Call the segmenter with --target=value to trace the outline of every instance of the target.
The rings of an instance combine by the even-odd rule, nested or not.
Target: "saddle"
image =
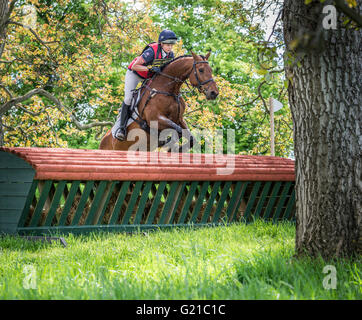
[[[145,80],[138,89],[133,90],[133,92],[131,104],[128,111],[128,118],[126,126],[128,127],[129,125],[135,121],[136,121],[139,116],[138,110],[138,106],[141,99],[141,90],[145,85],[147,81],[148,80]],[[119,128],[120,122],[118,120],[120,116],[120,111],[117,118],[117,119],[114,125],[111,130],[113,138],[115,135]]]
[[[129,114],[128,113],[129,118],[127,122],[127,127],[133,122],[136,120],[139,115],[138,112],[138,106],[141,99],[141,89],[143,85],[139,88],[134,90],[132,98],[131,105],[128,110]]]

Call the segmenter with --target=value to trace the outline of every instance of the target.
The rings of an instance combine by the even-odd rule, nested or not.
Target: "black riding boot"
[[[117,139],[121,140],[125,140],[127,135],[127,124],[129,117],[129,107],[131,107],[123,102],[121,107],[120,114],[117,118],[117,123],[119,120],[119,128],[116,133],[115,135]]]

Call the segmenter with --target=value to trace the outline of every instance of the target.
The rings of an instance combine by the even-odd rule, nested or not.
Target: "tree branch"
[[[22,110],[24,112],[29,114],[34,117],[38,116],[44,112],[46,112],[45,109],[46,108],[42,108],[39,112],[35,112],[28,110],[25,108],[21,106],[18,106],[18,108]]]
[[[262,85],[259,85],[258,90],[258,94],[261,99],[263,104],[266,111],[266,113],[270,114],[270,112],[268,108],[264,98],[263,97],[261,93],[261,88],[264,83],[266,83],[266,81],[264,81],[260,84]]]
[[[0,87],[7,93],[11,100],[13,97],[11,93],[4,85],[0,84]],[[1,112],[0,114],[1,116]]]
[[[55,140],[56,145],[60,147],[59,140],[58,142],[58,137],[55,129],[50,116],[48,112],[45,109],[45,112],[47,116],[48,122],[53,132]]]
[[[14,21],[10,20],[9,19],[8,24],[12,24],[17,25],[29,30],[35,37],[38,41],[39,42],[46,47],[49,53],[51,53],[51,49],[47,46],[46,42],[44,42],[32,28],[28,26],[21,23]]]
[[[272,28],[272,30],[268,38],[267,42],[269,43],[271,38],[275,31],[276,26],[281,17],[282,11],[283,10],[280,10],[276,19]]]
[[[14,10],[15,4],[18,0],[12,0],[10,3],[8,12],[7,19],[9,18],[13,10]]]
[[[38,88],[30,91],[24,95],[11,99],[1,106],[0,107],[0,117],[14,106],[17,104],[27,100],[36,95],[40,95],[44,96],[50,100],[54,103],[56,108],[61,111],[66,111],[69,116],[70,116],[71,120],[79,130],[86,130],[94,127],[101,126],[110,126],[114,123],[109,121],[99,122],[92,122],[88,124],[82,124],[78,121],[74,115],[71,110],[66,107],[54,96],[45,90],[40,88]]]
[[[347,16],[353,20],[359,27],[362,27],[362,16],[357,12],[351,8],[347,5],[346,4],[344,0],[335,0],[335,4],[337,8]]]
[[[262,96],[261,92],[261,88],[265,83],[266,85],[266,81],[264,79],[259,85],[257,89],[258,94],[256,98],[249,102],[244,104],[238,105],[235,106],[237,107],[241,107],[246,106],[252,104],[260,98],[262,101],[265,109],[268,114],[269,112],[269,110],[266,103],[264,98]]]

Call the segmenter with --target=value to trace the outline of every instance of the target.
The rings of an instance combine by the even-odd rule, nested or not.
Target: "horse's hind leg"
[[[99,146],[99,149],[107,150],[111,150],[113,149],[112,142],[112,135],[110,130],[109,130],[102,139]]]

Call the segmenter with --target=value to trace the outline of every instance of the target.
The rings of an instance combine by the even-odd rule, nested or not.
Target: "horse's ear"
[[[191,53],[195,61],[197,61],[199,59],[197,55],[192,51],[191,52]]]
[[[206,54],[205,58],[207,61],[211,53],[211,51],[210,51]]]

